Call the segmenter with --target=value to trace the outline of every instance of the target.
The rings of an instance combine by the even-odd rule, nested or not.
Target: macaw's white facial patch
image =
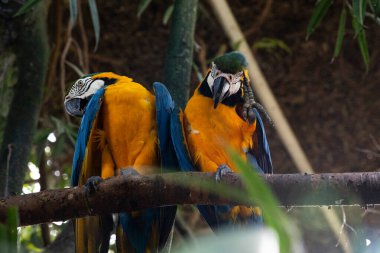
[[[79,79],[77,82],[76,81],[70,90],[69,91],[65,99],[66,100],[75,98],[79,98],[84,99],[89,97],[96,93],[97,90],[104,86],[104,80],[98,79],[92,79],[92,77],[87,77]]]
[[[212,62],[212,67],[207,79],[208,86],[209,86],[211,91],[213,91],[214,82],[216,78],[222,77],[229,83],[223,87],[223,94],[226,94],[227,97],[232,95],[238,92],[241,87],[241,81],[243,77],[243,71],[234,74],[228,73],[224,73],[218,69],[216,65]]]

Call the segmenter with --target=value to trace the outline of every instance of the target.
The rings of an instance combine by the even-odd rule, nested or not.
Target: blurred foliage
[[[98,10],[96,2],[96,0],[87,0],[90,11],[96,42],[95,46],[94,51],[97,49],[100,37],[100,24]],[[77,18],[78,14],[78,0],[70,0],[69,2],[70,16],[70,22],[72,26],[76,23]],[[20,8],[16,13],[15,16],[19,16],[24,14],[26,13],[37,4],[37,3],[42,0],[27,0]]]
[[[257,173],[255,168],[243,161],[239,155],[232,151],[230,151],[231,156],[236,167],[239,170],[242,181],[245,187],[245,190],[241,190],[230,186],[221,182],[215,183],[215,181],[205,180],[201,180],[193,181],[178,179],[178,182],[184,185],[198,187],[202,189],[229,199],[252,206],[259,206],[263,211],[263,217],[265,225],[274,230],[279,240],[280,251],[284,253],[289,252],[297,253],[303,251],[302,239],[301,238],[300,233],[294,223],[289,216],[285,214],[281,208],[278,200],[267,185]]]
[[[253,43],[252,47],[253,49],[258,50],[264,50],[267,52],[276,56],[276,58],[280,58],[280,54],[277,52],[280,50],[287,53],[287,54],[291,54],[292,52],[289,46],[282,40],[274,38],[262,38],[258,40]]]
[[[140,0],[139,3],[137,12],[137,16],[140,17],[141,17],[141,16],[146,9],[148,7],[152,0]]]
[[[172,252],[177,253],[191,253],[195,252],[200,253],[211,253],[228,252],[251,253],[253,252],[258,253],[279,253],[278,237],[272,230],[266,229],[254,229],[244,229],[237,231],[226,230],[219,233],[217,237],[210,235],[200,238],[195,242],[187,242],[180,247],[174,249]]]
[[[364,22],[366,17],[373,19],[380,26],[380,20],[379,16],[380,12],[380,0],[353,0],[351,1],[343,1],[342,11],[339,20],[339,24],[337,32],[337,37],[334,52],[333,59],[337,57],[340,53],[345,32],[346,20],[348,11],[351,17],[352,23],[355,33],[355,34],[362,57],[364,63],[367,71],[369,67],[369,52],[365,32],[366,28]],[[328,12],[333,3],[333,0],[319,0],[316,4],[308,25],[306,35],[307,40],[313,32],[314,32]]]
[[[163,18],[163,24],[166,25],[168,24],[168,22],[172,15],[174,8],[174,4],[171,4],[166,10],[164,15]]]
[[[19,223],[18,213],[17,208],[8,208],[7,217],[7,221],[4,225],[0,223],[0,252],[15,253],[17,252],[17,227]]]
[[[243,161],[237,153],[231,152],[234,163],[240,172],[242,180],[246,188],[248,196],[247,197],[252,203],[257,205],[264,210],[264,221],[266,225],[276,231],[279,238],[281,252],[301,252],[301,240],[299,232],[295,225],[280,207],[280,203],[267,185],[256,172],[260,168],[255,168]]]

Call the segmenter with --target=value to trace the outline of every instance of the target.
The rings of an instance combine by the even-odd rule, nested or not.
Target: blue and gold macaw
[[[176,167],[176,159],[170,139],[170,129],[169,124],[170,114],[174,107],[174,103],[167,89],[160,83],[153,84],[155,96],[141,85],[130,78],[109,72],[87,75],[76,81],[65,98],[64,106],[67,112],[73,116],[83,117],[78,134],[73,161],[71,181],[72,186],[86,185],[88,193],[96,189],[96,185],[100,180],[120,174],[128,175],[137,173],[142,174],[158,173],[162,172],[160,168]],[[176,207],[164,207],[129,213],[122,213],[118,214],[117,237],[117,246],[118,252],[134,252],[138,253],[155,252],[164,247],[172,230],[175,215]],[[112,214],[107,215],[81,218],[75,220],[76,248],[77,253],[108,252],[110,234],[113,229],[113,223]]]
[[[180,164],[181,169],[187,171],[215,172],[217,182],[226,173],[238,171],[228,153],[228,148],[232,148],[245,160],[249,162],[259,171],[265,173],[272,173],[273,169],[269,148],[262,120],[257,109],[261,110],[269,118],[261,105],[255,102],[249,80],[247,68],[248,64],[244,56],[237,52],[231,52],[215,59],[210,70],[205,78],[199,85],[188,102],[183,115],[180,112],[180,122],[173,113],[171,124],[172,138]],[[217,205],[199,205],[199,210],[212,229],[217,229],[221,226],[228,225],[238,225],[256,223],[262,223],[261,209],[257,207]]]

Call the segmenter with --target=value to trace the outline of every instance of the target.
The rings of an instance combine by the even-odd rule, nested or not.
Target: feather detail
[[[97,128],[95,128],[94,131],[92,138],[92,141],[95,143],[97,143],[97,148],[102,151],[103,151],[106,145],[106,134],[104,130]]]

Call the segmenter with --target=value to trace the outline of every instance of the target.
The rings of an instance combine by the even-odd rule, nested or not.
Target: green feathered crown
[[[229,73],[234,74],[238,72],[242,71],[248,67],[248,64],[246,59],[243,54],[239,53],[241,52],[234,51],[225,54],[214,59],[214,62],[219,70],[225,73]]]

